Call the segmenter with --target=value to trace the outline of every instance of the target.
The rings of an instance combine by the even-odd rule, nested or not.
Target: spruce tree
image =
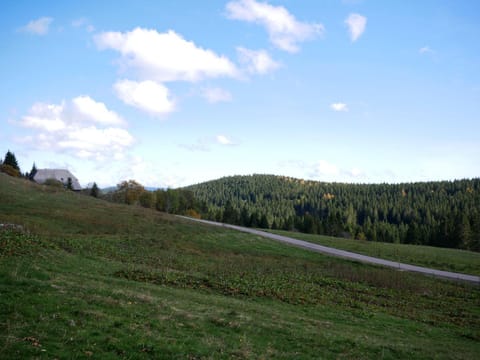
[[[99,193],[99,189],[96,183],[97,182],[94,182],[92,187],[90,191],[90,195],[96,198],[98,197]]]
[[[17,170],[20,172],[20,167],[19,169],[18,163],[14,154],[9,149],[6,154],[4,159],[3,164],[8,165]]]
[[[37,169],[35,164],[34,162],[31,170],[29,174],[28,175],[29,180],[32,180],[33,182],[36,172],[37,174]]]

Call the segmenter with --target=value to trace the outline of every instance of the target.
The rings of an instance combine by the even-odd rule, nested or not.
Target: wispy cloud
[[[345,112],[349,111],[347,104],[338,102],[340,103],[332,103],[330,106],[331,109],[338,112]]]
[[[299,51],[299,43],[316,37],[324,33],[324,25],[317,23],[307,23],[298,21],[284,6],[274,6],[264,2],[260,2],[253,0],[237,0],[235,1],[230,1],[226,6],[227,17],[231,19],[239,20],[256,23],[265,27],[269,35],[270,40],[274,46],[282,50],[293,53]]]
[[[366,175],[364,171],[357,167],[349,168],[340,167],[326,160],[322,159],[310,167],[310,171],[309,176],[315,179],[322,181],[362,181],[366,179]]]
[[[367,18],[359,14],[350,14],[345,21],[345,23],[348,27],[350,35],[351,41],[353,42],[357,41],[360,36],[364,33],[366,26],[367,22]]]
[[[216,87],[209,87],[202,89],[202,95],[209,103],[228,102],[232,100],[232,96],[231,93],[224,89]]]
[[[273,71],[277,69],[281,66],[279,63],[274,61],[270,56],[267,51],[263,50],[253,50],[247,49],[243,47],[237,47],[237,52],[239,56],[240,63],[246,67],[246,71],[251,74],[265,74]]]
[[[19,31],[20,31],[37,35],[45,35],[49,32],[49,27],[53,20],[53,18],[49,17],[41,17],[41,18],[34,20],[31,21],[26,25],[20,28]]]
[[[211,151],[213,147],[218,146],[234,146],[239,145],[239,142],[233,139],[229,136],[223,134],[219,134],[214,136],[199,138],[195,143],[189,144],[179,144],[180,147],[193,152],[207,152]]]
[[[216,136],[216,141],[218,144],[230,146],[228,145],[235,145],[235,142],[233,141],[228,137],[220,134]]]
[[[421,54],[432,54],[436,52],[428,46],[424,46],[420,48],[418,52]]]
[[[86,18],[82,17],[72,21],[71,25],[74,27],[79,28],[84,28],[87,32],[91,32],[95,31],[95,27],[94,26],[90,24],[89,20]]]

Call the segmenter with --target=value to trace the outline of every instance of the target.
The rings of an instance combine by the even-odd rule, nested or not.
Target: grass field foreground
[[[150,210],[113,204],[61,190],[40,186],[0,174],[0,223],[18,224],[21,228],[4,227],[0,232],[0,349],[3,359],[34,358],[129,358],[227,359],[352,358],[433,358],[474,359],[480,351],[480,291],[478,287],[331,258],[246,234],[192,223]]]

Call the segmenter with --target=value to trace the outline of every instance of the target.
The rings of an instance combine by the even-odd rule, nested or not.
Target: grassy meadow
[[[333,237],[320,235],[313,235],[301,233],[276,230],[269,230],[269,232],[339,249],[379,258],[442,270],[475,275],[480,275],[480,253],[476,252],[462,250],[419,245],[400,244],[366,241]]]
[[[2,359],[36,358],[41,359],[119,359],[301,359],[336,358],[475,359],[480,352],[480,288],[474,285],[450,281],[332,258],[250,235],[189,222],[169,215],[137,207],[114,204],[58,189],[41,186],[0,174],[0,223],[14,223],[23,228],[0,228],[0,353]]]

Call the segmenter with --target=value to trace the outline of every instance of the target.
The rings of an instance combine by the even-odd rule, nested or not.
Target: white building
[[[62,169],[38,169],[33,179],[37,183],[41,184],[45,183],[45,181],[49,179],[53,179],[62,182],[66,187],[68,183],[68,179],[71,179],[72,189],[77,191],[82,189],[77,178],[68,170]]]

